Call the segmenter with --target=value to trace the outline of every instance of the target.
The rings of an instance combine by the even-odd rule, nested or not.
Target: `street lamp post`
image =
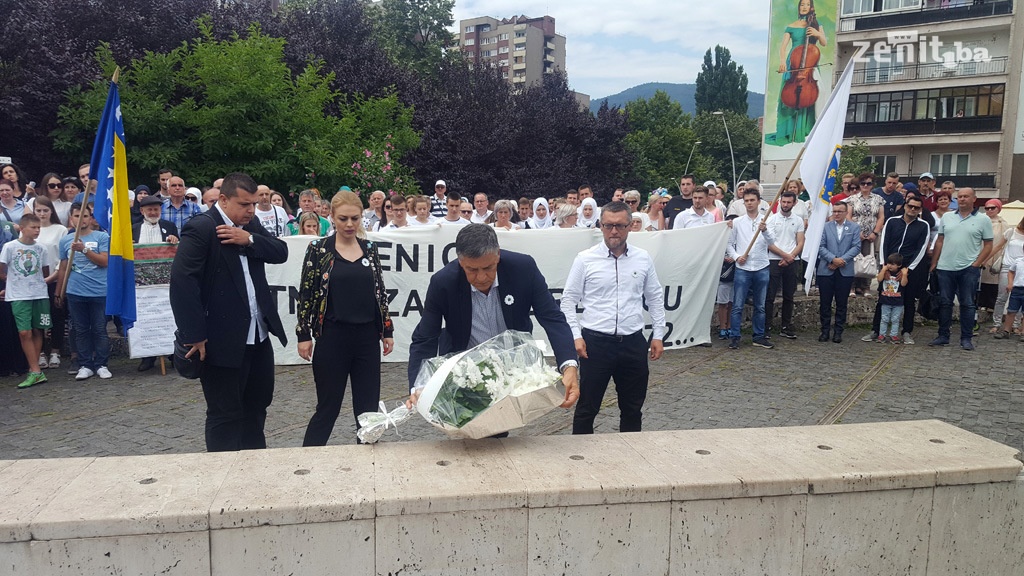
[[[724,117],[724,112],[719,110],[711,113],[718,116],[722,119],[726,134],[729,146],[732,165],[733,185],[733,190],[736,190],[737,179],[735,165],[735,158],[732,145],[731,140],[726,121]]]
[[[684,175],[689,173],[688,172],[688,167],[692,158],[692,156],[695,150],[696,146],[702,143],[701,141],[695,141],[692,147],[686,164],[686,168],[684,170]]]
[[[745,167],[744,165],[737,179],[741,179],[746,169],[750,167],[750,165],[752,165],[754,161],[753,160],[748,160],[750,161],[747,161]]]

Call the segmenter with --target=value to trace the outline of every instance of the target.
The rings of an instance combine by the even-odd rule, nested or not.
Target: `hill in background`
[[[596,114],[603,101],[607,99],[610,107],[618,106],[623,108],[626,103],[638,99],[650,99],[659,90],[666,92],[672,100],[680,103],[684,112],[693,115],[695,111],[695,104],[694,97],[696,84],[654,83],[644,83],[613,95],[597,98],[592,98],[590,106],[591,111]],[[757,118],[763,115],[764,105],[764,94],[748,91],[748,117]]]

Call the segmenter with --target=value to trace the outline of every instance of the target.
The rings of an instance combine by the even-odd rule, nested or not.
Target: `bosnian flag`
[[[854,66],[851,62],[843,73],[833,91],[823,112],[818,118],[805,143],[805,149],[799,168],[802,181],[809,191],[818,191],[809,198],[811,211],[805,235],[805,241],[801,257],[807,264],[805,275],[805,292],[809,290],[815,273],[819,247],[826,220],[831,214],[831,200],[839,177],[838,172],[841,155],[846,116]]]
[[[106,315],[120,316],[126,333],[137,319],[135,293],[134,258],[124,130],[121,113],[119,91],[116,82],[111,82],[108,96],[97,132],[91,157],[90,180],[97,181],[94,216],[99,225],[110,234],[110,247],[107,271]]]

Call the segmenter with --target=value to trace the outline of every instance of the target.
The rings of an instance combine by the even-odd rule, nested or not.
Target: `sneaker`
[[[780,330],[780,334],[784,337],[788,339],[797,339],[797,336],[793,330],[789,327],[784,327]]]
[[[42,383],[47,381],[46,376],[41,372],[30,372],[24,381],[17,385],[17,388],[22,389],[30,387],[36,384]]]
[[[879,335],[875,341],[878,343],[884,343],[887,341],[886,340],[885,336]]]
[[[49,358],[48,365],[51,368],[58,368],[61,363],[60,355],[56,352],[52,352]]]
[[[916,343],[915,342],[910,333],[903,333],[902,337],[902,341],[904,345],[913,345]]]
[[[994,339],[1008,339],[1009,335],[1008,331],[1002,330],[1000,330],[993,335]]]
[[[729,330],[725,329],[721,329],[719,330],[718,339],[721,340],[725,340],[729,339]]]
[[[862,343],[863,342],[872,342],[877,340],[879,336],[879,334],[875,332],[871,332],[871,333],[861,338]]]
[[[891,336],[889,341],[893,344],[901,344],[901,341],[899,337],[895,336]]]
[[[974,346],[971,339],[962,339],[960,343],[961,349],[967,351],[971,351],[976,350]]]
[[[40,368],[48,368],[49,366],[48,364],[46,355],[41,353],[39,357],[38,363]]]
[[[76,375],[80,369],[80,365],[76,359],[72,359],[68,367],[67,372],[70,375]]]
[[[106,366],[100,366],[96,371],[96,375],[101,379],[108,379],[112,377],[112,374]]]
[[[766,338],[757,338],[753,340],[753,345],[757,347],[768,349],[773,349],[774,345]]]
[[[729,349],[735,350],[739,348],[739,338],[732,338],[729,345]]]
[[[79,381],[85,380],[91,377],[95,374],[94,371],[86,367],[81,367],[76,374],[75,379]]]
[[[949,345],[949,341],[948,337],[943,337],[939,336],[932,340],[928,345],[931,346],[945,346]]]

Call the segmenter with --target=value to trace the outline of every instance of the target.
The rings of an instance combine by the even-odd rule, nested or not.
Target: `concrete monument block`
[[[587,576],[598,574],[668,574],[669,562],[670,502],[651,502],[647,503],[590,506],[535,508],[529,509],[529,574],[540,576],[553,574]]]
[[[31,542],[31,548],[33,567],[27,574],[58,576],[94,576],[102,574],[112,574],[120,576],[191,576],[210,573],[210,550],[208,533],[204,531],[167,534],[148,534],[132,536],[62,539]]]
[[[58,540],[146,534],[151,535],[185,532],[203,532],[209,529],[210,507],[233,462],[239,453],[220,453],[98,458],[91,463],[36,515],[31,524],[32,538],[38,540]]]
[[[373,445],[374,471],[376,480],[377,516],[515,508],[526,507],[526,488],[519,474],[509,458],[501,441],[493,439],[425,442],[384,443]]]
[[[800,574],[804,542],[806,495],[754,498],[736,498],[700,501],[672,502],[671,575],[685,575],[760,576],[765,575]]]
[[[889,575],[924,576],[927,564],[928,544],[933,488],[817,495],[807,495],[805,543],[802,573],[806,576],[820,576],[824,574],[839,576]]]
[[[309,524],[371,518],[375,516],[373,448],[369,446],[333,446],[327,447],[242,451],[233,463],[210,508],[210,529],[274,525]]]
[[[375,576],[375,553],[374,520],[366,519],[340,522],[300,524],[281,526],[266,526],[212,530],[210,536],[212,576],[250,576],[254,575],[311,576],[342,574],[349,576]]]
[[[527,555],[528,511],[524,508],[495,510],[479,510],[426,514],[379,516],[376,521],[376,569],[379,576],[399,574],[434,576],[525,576],[527,572]]]
[[[0,576],[20,576],[32,573],[31,550],[31,546],[29,541],[21,541],[19,542],[6,542],[0,543]]]
[[[511,438],[502,440],[528,491],[530,508],[599,505],[624,503],[665,502],[671,499],[671,487],[666,477],[647,461],[623,439],[630,434],[601,434],[582,436],[560,436]]]
[[[965,574],[994,575],[1020,574],[1024,569],[1024,475],[1011,482],[980,484],[961,486],[939,487],[935,489],[929,547],[928,576],[961,575]]]
[[[67,459],[24,460],[11,463],[0,470],[0,486],[2,486],[3,503],[0,507],[0,542],[10,542],[27,541],[33,538],[30,524],[42,508],[48,504],[66,485],[78,476],[93,462],[94,458],[72,458]]]

